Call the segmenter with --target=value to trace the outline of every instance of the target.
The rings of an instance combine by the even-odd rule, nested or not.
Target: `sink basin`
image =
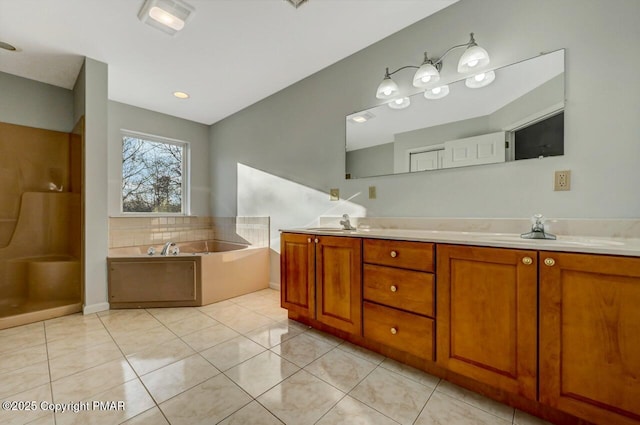
[[[501,236],[497,236],[487,237],[486,240],[497,242],[536,244],[535,243],[541,244],[545,243],[563,245],[570,245],[588,247],[609,247],[624,246],[623,242],[602,239],[582,238],[577,237],[573,238],[569,237],[559,237],[555,240],[543,239],[529,239],[521,238],[516,235],[505,235]]]

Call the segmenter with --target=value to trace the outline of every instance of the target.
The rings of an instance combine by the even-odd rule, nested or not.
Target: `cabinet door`
[[[437,245],[436,307],[437,345],[436,362],[445,368],[500,389],[536,400],[537,335],[537,253],[533,251],[463,246]]]
[[[361,265],[362,253],[361,242],[360,238],[319,236],[316,246],[316,295],[317,303],[316,316],[317,320],[335,328],[354,334],[362,335],[362,278]]]
[[[281,307],[311,318],[315,318],[315,297],[314,274],[314,246],[313,239],[310,235],[282,233],[281,238]]]
[[[540,401],[544,403],[599,424],[637,424],[640,419],[640,259],[597,255],[540,252]]]

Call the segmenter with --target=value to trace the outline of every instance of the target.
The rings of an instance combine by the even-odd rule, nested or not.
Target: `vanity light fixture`
[[[388,106],[392,109],[398,110],[400,109],[404,109],[410,106],[410,98],[408,97],[403,97],[395,99],[388,103]]]
[[[440,99],[446,97],[449,93],[449,86],[447,85],[442,85],[444,86],[440,86],[432,88],[426,89],[424,93],[424,97],[427,99],[431,100],[435,100]]]
[[[436,59],[429,58],[427,52],[424,53],[424,60],[420,66],[416,66],[410,65],[401,67],[391,72],[386,67],[385,77],[378,87],[376,94],[376,98],[388,100],[396,98],[399,92],[399,88],[396,82],[390,77],[400,71],[409,68],[416,69],[413,79],[413,86],[419,88],[433,87],[440,79],[440,72],[442,68],[444,58],[454,49],[465,47],[466,49],[459,61],[457,69],[461,74],[478,70],[488,65],[490,61],[489,56],[486,50],[478,46],[474,37],[474,33],[470,33],[470,39],[467,43],[454,46],[446,50],[442,56]]]
[[[309,0],[284,0],[286,1],[293,5],[296,9],[302,4]]]
[[[0,48],[6,50],[14,52],[18,49],[14,46],[5,42],[0,41]]]
[[[467,78],[465,81],[465,85],[470,88],[479,88],[487,86],[492,83],[495,79],[495,71],[489,71],[487,72],[483,72]]]
[[[190,98],[190,95],[187,93],[179,91],[174,91],[176,92],[173,92],[174,97],[178,98],[179,99],[186,99]]]
[[[139,20],[172,36],[184,28],[185,24],[195,9],[190,5],[181,0],[146,0],[138,14]]]

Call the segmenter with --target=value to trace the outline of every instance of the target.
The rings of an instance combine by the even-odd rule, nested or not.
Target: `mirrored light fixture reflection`
[[[474,37],[474,33],[470,33],[470,39],[467,43],[454,46],[446,50],[444,54],[436,59],[431,59],[425,51],[424,56],[423,63],[419,66],[410,65],[401,67],[391,72],[386,68],[385,75],[376,92],[376,98],[387,100],[397,98],[400,91],[398,84],[390,77],[400,71],[406,69],[416,69],[412,82],[413,86],[419,88],[431,88],[435,87],[440,79],[440,71],[442,70],[444,58],[453,50],[459,48],[467,48],[458,62],[457,72],[461,73],[476,72],[487,66],[490,62],[489,56],[486,50],[477,45]],[[490,80],[486,85],[494,80]],[[447,96],[445,94],[440,97]]]
[[[465,81],[465,85],[470,88],[479,88],[487,86],[492,83],[495,79],[495,71],[489,71],[487,72],[483,72],[467,78]]]
[[[435,100],[443,98],[449,94],[449,87],[448,85],[445,85],[441,86],[428,89],[425,90],[424,95],[425,98],[431,100]]]
[[[392,109],[404,109],[410,106],[410,101],[409,97],[400,97],[402,98],[395,99],[388,103],[388,106]]]

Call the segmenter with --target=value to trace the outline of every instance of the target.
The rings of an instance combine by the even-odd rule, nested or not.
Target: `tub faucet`
[[[356,228],[352,226],[350,222],[349,215],[347,214],[343,214],[343,220],[340,221],[340,226],[341,224],[343,226],[343,230],[356,230]]]
[[[535,214],[532,218],[532,228],[530,232],[521,234],[521,238],[528,239],[540,239],[555,240],[556,236],[552,234],[545,232],[544,227],[544,217],[540,214]]]
[[[170,241],[170,242],[165,243],[160,255],[165,256],[169,255],[169,249],[171,246],[175,246],[175,243]]]

